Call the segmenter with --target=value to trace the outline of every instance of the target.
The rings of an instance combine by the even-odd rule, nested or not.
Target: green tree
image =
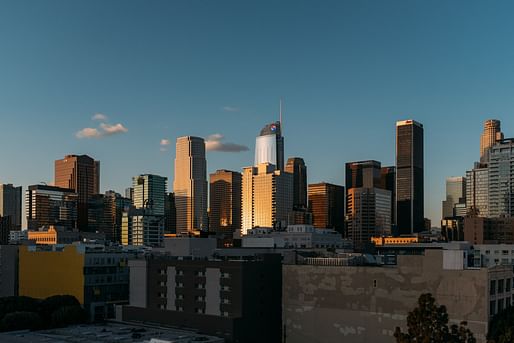
[[[41,318],[37,313],[33,312],[21,311],[6,314],[0,322],[0,331],[7,331],[24,330],[28,329],[33,330],[40,329],[42,326],[42,322]]]
[[[489,327],[489,331],[487,337],[489,343],[514,343],[514,307],[509,307],[495,315],[492,319]]]
[[[82,307],[74,305],[76,306],[64,306],[59,308],[52,313],[51,318],[51,327],[64,327],[70,325],[79,324],[83,323],[87,321],[87,315],[85,311]]]
[[[13,312],[37,312],[38,306],[40,301],[36,299],[30,297],[22,296],[11,296],[7,297],[0,297],[0,320],[6,315]]]
[[[418,300],[418,307],[408,314],[407,321],[407,325],[408,329],[406,333],[402,332],[399,327],[396,328],[394,336],[397,343],[475,343],[476,341],[471,331],[466,327],[467,323],[463,322],[459,325],[454,325],[448,326],[449,319],[445,305],[438,305],[431,294],[427,293],[420,296]]]

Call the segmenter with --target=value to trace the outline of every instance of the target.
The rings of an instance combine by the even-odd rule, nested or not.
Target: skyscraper
[[[497,142],[504,138],[503,134],[501,131],[501,121],[494,119],[489,119],[484,122],[484,127],[483,132],[480,139],[480,163],[487,163],[489,158],[489,151],[492,146]]]
[[[207,189],[206,168],[205,143],[203,138],[190,136],[178,137],[176,144],[175,175],[173,186],[175,195],[175,199],[177,219],[177,234],[192,234],[207,230]]]
[[[164,216],[165,212],[165,201],[167,190],[167,178],[161,176],[150,174],[141,174],[143,175],[136,176],[132,178],[133,197],[132,202],[135,208],[142,209],[146,209],[146,213],[159,216]]]
[[[381,177],[380,188],[385,189],[391,191],[391,224],[394,225],[396,224],[396,201],[395,203],[396,195],[396,167],[392,166],[386,167],[381,167]]]
[[[166,197],[165,206],[165,224],[164,233],[167,234],[176,234],[176,215],[175,194],[171,192],[167,193]]]
[[[446,179],[446,199],[442,203],[442,218],[445,219],[455,217],[463,213],[456,213],[460,209],[455,205],[460,204],[466,204],[466,177],[450,177]]]
[[[343,186],[322,182],[324,183],[310,184],[308,186],[308,196],[309,208],[312,213],[313,226],[317,228],[327,228],[334,229],[342,233],[344,229],[345,207],[345,190]]]
[[[37,230],[43,227],[47,228],[52,225],[62,227],[68,230],[72,230],[77,228],[77,219],[78,197],[74,190],[70,189],[44,185],[30,185],[26,191],[25,198],[25,205],[28,230]]]
[[[256,138],[255,159],[255,166],[256,166],[262,163],[269,163],[275,165],[277,169],[283,171],[284,169],[284,138],[281,131],[281,122],[279,121],[267,125],[260,131],[260,135]]]
[[[106,192],[105,194],[98,194],[91,197],[88,208],[88,224],[91,231],[100,232],[105,234],[105,238],[110,241],[120,243],[121,241],[122,219],[123,213],[129,210],[132,206],[132,201],[111,190]]]
[[[287,160],[287,163],[285,169],[286,172],[293,174],[293,209],[307,209],[307,169],[303,159],[298,157],[292,157]]]
[[[283,228],[287,225],[288,214],[293,210],[293,175],[276,169],[275,165],[267,163],[262,163],[255,167],[247,167],[243,169],[242,184],[242,227],[241,234],[246,234],[248,230],[257,227],[273,227],[277,229]]]
[[[381,183],[381,163],[377,161],[373,160],[364,161],[350,162],[346,163],[345,177],[346,181],[345,185],[347,191],[352,188],[358,188],[363,187],[368,188],[379,187]]]
[[[489,217],[510,217],[514,216],[514,138],[497,141],[489,150]]]
[[[396,122],[396,214],[397,227],[400,234],[410,234],[424,230],[424,170],[423,125],[413,120],[405,120]]]
[[[21,230],[21,220],[22,186],[16,187],[11,184],[0,184],[0,217],[10,217],[9,222],[9,226],[8,230]]]
[[[100,162],[86,155],[66,155],[63,159],[55,161],[55,186],[74,190],[78,197],[78,229],[88,231],[88,203],[91,196],[95,194],[99,194],[100,174]]]
[[[481,217],[489,217],[489,170],[486,164],[475,163],[474,169],[466,171],[466,213]]]
[[[241,230],[241,201],[242,175],[238,172],[226,170],[218,170],[214,173],[210,174],[210,200],[209,231],[220,233],[232,234]]]

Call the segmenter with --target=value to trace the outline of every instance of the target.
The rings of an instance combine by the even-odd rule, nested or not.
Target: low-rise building
[[[0,297],[13,296],[18,295],[18,246],[12,245],[0,245]]]

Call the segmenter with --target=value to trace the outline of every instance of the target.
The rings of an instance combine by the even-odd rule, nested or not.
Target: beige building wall
[[[479,342],[484,342],[489,320],[489,282],[491,278],[513,278],[512,268],[500,267],[493,269],[443,270],[443,250],[426,250],[425,256],[398,256],[398,266],[378,267],[290,265],[283,265],[283,321],[288,342],[303,343],[321,342],[326,343],[338,342],[359,343],[371,342],[378,343],[394,343],[393,334],[396,326],[406,327],[407,314],[417,306],[417,299],[423,293],[433,293],[438,303],[446,306],[451,320],[458,322],[466,320]],[[511,290],[501,297],[511,298]]]

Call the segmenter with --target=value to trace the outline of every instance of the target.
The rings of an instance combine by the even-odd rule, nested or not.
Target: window
[[[183,311],[183,307],[182,306],[178,306],[180,307],[177,307],[177,311]]]
[[[496,302],[497,301],[493,300],[491,301],[490,302],[490,311],[489,315],[492,316],[494,316],[496,313],[496,307],[495,309]]]
[[[500,280],[498,280],[498,294],[500,294],[504,292],[504,280],[502,279]]]
[[[498,302],[498,312],[502,311],[504,308],[504,299],[499,299]]]
[[[178,270],[177,273],[177,275],[181,276],[184,275],[183,270]]]
[[[195,300],[198,301],[204,301],[204,297],[202,296],[195,296]]]
[[[376,288],[377,286],[377,280],[373,280],[373,288]]]
[[[176,282],[176,287],[178,288],[182,288],[183,287],[183,283],[181,282]]]
[[[508,255],[509,253],[509,251],[507,250],[502,250],[502,255]]]
[[[203,289],[205,288],[205,284],[200,283],[197,283],[196,285],[195,283],[195,287],[198,289]]]
[[[201,277],[205,276],[205,272],[203,271],[198,271],[194,274],[197,276]]]
[[[225,313],[224,311],[222,315],[226,317],[230,316],[229,315],[229,313],[225,311]]]
[[[506,281],[505,292],[510,292],[511,290],[511,279],[509,278],[504,281]]]
[[[492,295],[496,294],[496,280],[491,280],[490,283],[490,295]]]
[[[486,254],[488,254],[486,255],[490,254],[490,250],[486,250],[485,253]]]
[[[205,312],[206,311],[202,308],[197,308],[196,307],[195,312],[199,314],[204,314]]]

